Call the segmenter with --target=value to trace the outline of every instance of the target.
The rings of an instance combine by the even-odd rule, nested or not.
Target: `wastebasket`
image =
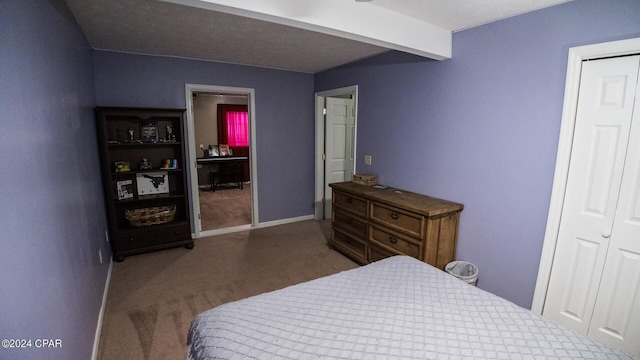
[[[476,286],[479,273],[477,266],[469,262],[463,261],[454,261],[447,264],[445,268],[445,271],[455,277],[471,285]]]

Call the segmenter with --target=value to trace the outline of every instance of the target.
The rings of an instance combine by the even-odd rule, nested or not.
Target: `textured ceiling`
[[[200,8],[175,4],[156,0],[66,0],[92,47],[96,49],[123,52],[191,58],[272,68],[311,73],[315,73],[387,51],[387,48],[312,31]],[[361,6],[377,6],[409,16],[454,31],[467,28],[567,1],[566,0],[375,0]]]

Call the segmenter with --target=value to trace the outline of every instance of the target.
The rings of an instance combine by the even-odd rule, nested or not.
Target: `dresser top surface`
[[[433,216],[462,210],[464,206],[461,204],[429,196],[411,192],[393,187],[379,188],[369,185],[362,185],[351,182],[342,182],[340,183],[333,183],[329,185],[336,190],[347,192],[357,196],[360,196],[389,205],[401,207],[428,216]]]

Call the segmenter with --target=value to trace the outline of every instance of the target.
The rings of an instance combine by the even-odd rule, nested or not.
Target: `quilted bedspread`
[[[567,329],[499,297],[472,286],[418,260],[404,256],[395,256],[355,269],[219,306],[200,314],[194,319],[189,332],[190,360],[218,359],[520,359],[632,359],[625,354]]]

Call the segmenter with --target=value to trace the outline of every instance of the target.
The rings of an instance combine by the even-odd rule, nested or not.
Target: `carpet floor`
[[[242,225],[251,224],[251,183],[245,183],[243,189],[233,188],[219,189],[215,191],[211,191],[205,188],[199,190],[199,195],[201,219],[201,227],[202,231],[217,229]]]
[[[113,264],[111,279],[101,333],[98,355],[99,360],[124,359],[185,359],[187,352],[187,333],[193,317],[201,312],[222,304],[358,267],[354,262],[327,247],[327,239],[330,233],[330,221],[309,221],[300,222],[198,239],[194,248],[190,250],[179,248],[129,257],[123,262]]]

